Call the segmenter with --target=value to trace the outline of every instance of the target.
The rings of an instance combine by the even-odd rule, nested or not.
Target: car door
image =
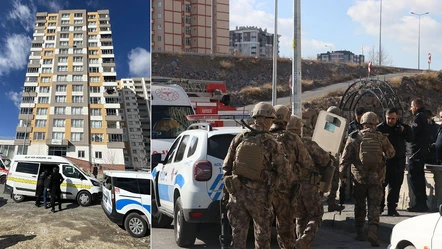
[[[36,187],[38,178],[38,174],[40,166],[40,163],[34,162],[18,162],[16,167],[15,174],[11,175],[14,181],[15,187],[14,193],[17,194],[29,196],[35,196]]]
[[[113,187],[112,182],[112,177],[108,176],[105,176],[105,178],[103,182],[102,189],[103,196],[102,197],[102,206],[105,211],[109,214],[113,213],[112,212],[113,206],[112,202],[111,191]]]
[[[160,202],[160,206],[169,210],[173,210],[173,184],[169,177],[174,168],[173,161],[175,157],[178,147],[183,136],[179,136],[172,145],[164,160],[163,165],[156,166],[161,168],[159,173],[158,182],[158,193]]]
[[[434,232],[432,239],[432,247],[430,248],[442,248],[442,218],[440,215],[439,218],[438,222],[437,222],[435,227]]]
[[[65,179],[61,186],[62,196],[62,198],[69,199],[75,199],[77,195],[77,193],[83,189],[84,189],[84,186],[89,186],[88,181],[86,184],[86,178],[75,166],[71,165],[70,165],[65,164],[61,165],[62,172],[60,172],[63,176]]]
[[[152,183],[151,180],[143,178],[141,175],[138,179],[139,188],[140,190],[141,200],[142,206],[147,213],[147,216],[149,224],[152,224],[150,223],[151,211],[151,192],[150,187]]]

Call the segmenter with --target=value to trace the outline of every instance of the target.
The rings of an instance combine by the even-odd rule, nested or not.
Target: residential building
[[[124,139],[125,145],[124,156],[127,167],[132,168],[148,168],[150,161],[150,108],[148,100],[150,95],[150,79],[146,78],[128,78],[119,80],[119,85],[122,102],[122,108],[124,108],[125,117],[124,132]]]
[[[7,158],[11,159],[14,157],[15,153],[15,149],[16,147],[14,143],[15,140],[0,140],[0,155],[1,155]]]
[[[109,10],[99,10],[95,12],[88,12],[84,10],[62,10],[57,13],[51,13],[41,12],[37,13],[36,22],[24,87],[15,142],[17,146],[17,154],[53,155],[64,156],[75,159],[77,164],[82,164],[90,168],[92,163],[100,164],[105,168],[124,168],[122,119],[123,117],[117,87],[117,81],[115,69],[114,52],[109,14]]]
[[[229,0],[152,0],[152,52],[158,52],[162,51],[169,52],[183,52],[213,54],[229,54]]]
[[[322,61],[328,62],[343,63],[352,63],[361,64],[365,62],[365,56],[363,55],[357,55],[352,52],[345,50],[342,50],[338,51],[334,51],[323,53],[317,55],[317,60]]]
[[[264,29],[252,26],[242,26],[230,31],[230,37],[229,50],[231,54],[240,54],[245,56],[264,57],[273,57],[273,52],[274,34],[268,33],[266,28]],[[280,35],[278,35],[278,56],[279,54],[279,39]]]

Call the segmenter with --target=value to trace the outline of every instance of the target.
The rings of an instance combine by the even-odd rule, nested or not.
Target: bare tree
[[[372,48],[368,50],[368,61],[372,61],[372,65],[379,65],[379,49],[377,49],[374,45]],[[381,55],[382,65],[385,66],[392,66],[393,64],[393,62],[389,54],[385,51],[384,47],[382,47],[380,53],[381,51]]]
[[[150,168],[148,164],[148,158],[146,157],[146,153],[147,152],[143,151],[142,152],[136,155],[137,160],[132,162],[132,164],[135,170],[145,169],[149,169]]]
[[[114,151],[110,150],[106,150],[103,156],[103,160],[104,164],[111,165],[112,165],[116,164],[117,160],[117,155]]]

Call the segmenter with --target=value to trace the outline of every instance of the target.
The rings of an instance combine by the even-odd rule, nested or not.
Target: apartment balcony
[[[65,139],[47,139],[46,141],[46,145],[51,146],[69,146],[69,140]]]
[[[106,130],[106,133],[109,134],[123,134],[123,129],[119,128],[109,128],[109,126]]]
[[[19,114],[19,115],[18,119],[21,120],[32,120],[34,117],[35,116],[31,113],[27,114]]]
[[[27,126],[17,126],[16,128],[16,132],[31,133],[32,129],[32,127],[31,126],[25,127]]]
[[[23,143],[26,143],[24,144],[29,146],[30,144],[30,140],[28,139],[17,139],[17,137],[14,141],[14,145],[23,145]]]
[[[107,145],[108,148],[111,149],[124,149],[125,147],[125,146],[124,142],[120,141],[122,142],[113,142],[109,141]]]
[[[106,121],[121,121],[123,120],[122,116],[118,115],[106,115],[105,118]]]

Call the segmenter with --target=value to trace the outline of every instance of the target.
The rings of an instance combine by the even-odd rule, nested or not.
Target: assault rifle
[[[220,202],[220,207],[221,227],[221,234],[219,237],[220,242],[221,246],[221,249],[228,249],[232,248],[233,244],[232,232],[230,224],[227,215],[227,207],[228,195],[229,195],[227,191],[223,187],[224,196],[222,200]]]

